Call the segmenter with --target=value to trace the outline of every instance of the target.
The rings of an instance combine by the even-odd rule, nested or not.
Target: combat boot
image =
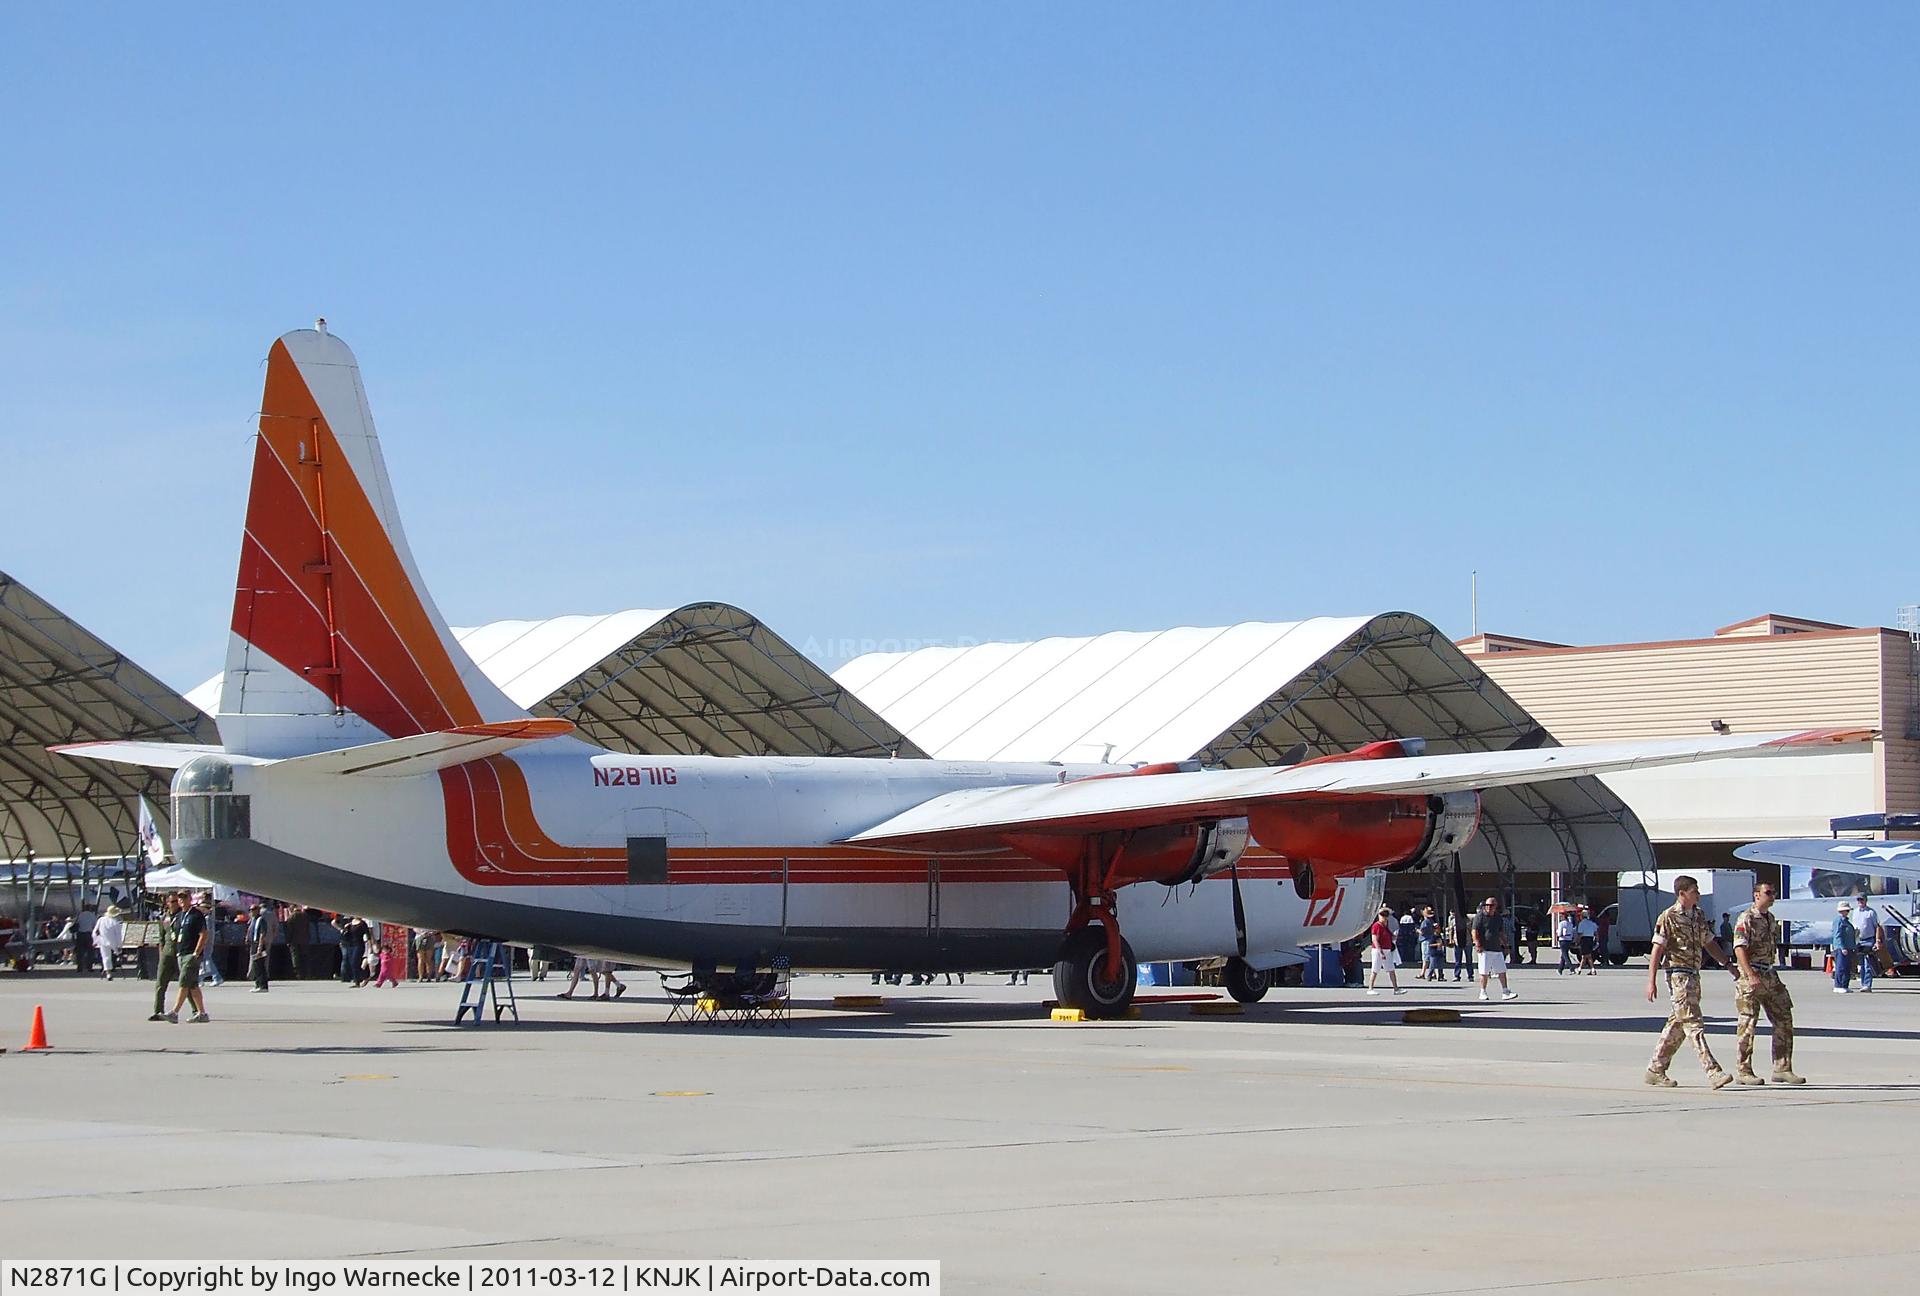
[[[1716,1070],[1708,1074],[1709,1089],[1718,1090],[1725,1087],[1732,1082],[1733,1076],[1724,1070]]]
[[[1804,1085],[1806,1080],[1792,1071],[1789,1067],[1776,1067],[1772,1074],[1772,1080],[1774,1084],[1795,1085]]]
[[[1655,1071],[1650,1069],[1645,1072],[1643,1082],[1649,1086],[1663,1088],[1673,1088],[1678,1087],[1677,1083],[1663,1071]]]
[[[1744,1086],[1759,1086],[1764,1085],[1766,1081],[1750,1070],[1740,1070],[1735,1077],[1735,1083]]]

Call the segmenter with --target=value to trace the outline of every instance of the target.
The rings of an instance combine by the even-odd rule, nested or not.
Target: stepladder
[[[509,1012],[516,1023],[520,1020],[512,983],[511,946],[499,941],[475,941],[462,982],[461,995],[454,1022],[460,1025],[471,1011],[475,1024],[487,1024],[491,1009],[491,1021],[497,1023]]]

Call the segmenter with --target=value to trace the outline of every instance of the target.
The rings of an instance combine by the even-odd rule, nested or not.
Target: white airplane
[[[1251,769],[642,755],[601,749],[572,737],[568,721],[533,717],[509,701],[461,650],[427,593],[405,540],[354,355],[322,326],[280,337],[269,354],[219,713],[219,747],[116,741],[56,748],[71,756],[172,769],[174,855],[191,871],[242,890],[415,924],[629,960],[684,965],[716,988],[784,960],[795,968],[981,970],[1054,965],[1057,998],[1097,1016],[1123,1012],[1133,997],[1136,960],[1227,958],[1232,993],[1256,999],[1287,951],[1363,931],[1381,895],[1383,873],[1458,851],[1477,829],[1480,789],[1709,758],[1785,755],[1871,739],[1871,732],[1834,730],[1431,756],[1412,738],[1287,766]]]

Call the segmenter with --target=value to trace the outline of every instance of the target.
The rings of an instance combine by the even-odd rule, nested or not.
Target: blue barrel
[[[1341,964],[1340,951],[1337,946],[1308,946],[1301,951],[1308,957],[1303,969],[1303,985],[1311,987],[1342,987],[1346,982]]]

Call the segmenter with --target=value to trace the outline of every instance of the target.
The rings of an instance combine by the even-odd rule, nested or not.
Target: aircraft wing
[[[1769,840],[1739,847],[1734,852],[1736,857],[1748,861],[1874,876],[1887,876],[1920,882],[1920,841],[1812,838]]]
[[[1244,814],[1264,804],[1305,796],[1434,794],[1467,791],[1705,760],[1803,754],[1873,739],[1875,730],[1819,729],[1793,732],[1652,740],[1523,750],[1335,761],[1287,766],[1095,778],[1065,783],[970,789],[943,794],[844,840],[849,844],[912,849],[959,849],[986,843],[1007,832],[1087,833]]]

